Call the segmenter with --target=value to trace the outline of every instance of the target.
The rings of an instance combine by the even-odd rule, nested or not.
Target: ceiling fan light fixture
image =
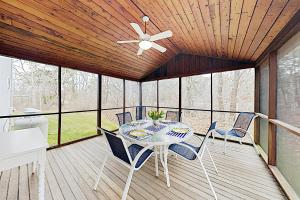
[[[148,41],[142,41],[139,43],[139,47],[143,49],[143,50],[147,50],[151,48],[152,46],[152,42]]]

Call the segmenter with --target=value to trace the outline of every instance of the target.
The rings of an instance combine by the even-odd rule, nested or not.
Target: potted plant
[[[156,127],[158,124],[158,120],[163,118],[165,114],[163,111],[159,111],[151,110],[152,111],[148,111],[148,115],[153,121],[153,123]]]

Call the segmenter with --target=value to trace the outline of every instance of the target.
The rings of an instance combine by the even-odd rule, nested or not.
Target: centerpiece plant
[[[152,111],[148,111],[148,115],[150,119],[151,118],[153,121],[154,125],[157,125],[158,124],[158,120],[164,118],[165,113],[162,111],[150,110]]]

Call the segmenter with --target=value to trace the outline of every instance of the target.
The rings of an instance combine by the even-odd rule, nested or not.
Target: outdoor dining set
[[[252,139],[248,130],[251,123],[256,116],[254,113],[239,113],[239,114],[231,130],[221,130],[216,128],[218,122],[212,122],[204,136],[204,137],[194,133],[193,128],[186,124],[181,122],[180,117],[181,113],[177,111],[167,111],[163,119],[164,112],[154,111],[148,111],[148,118],[145,107],[137,107],[136,114],[136,120],[133,120],[131,113],[127,112],[116,114],[119,124],[119,129],[118,133],[108,131],[102,128],[98,128],[105,137],[110,150],[106,155],[102,164],[99,170],[94,189],[96,190],[103,170],[106,162],[109,157],[116,159],[122,164],[130,169],[130,170],[122,196],[122,200],[126,199],[134,172],[141,168],[151,156],[154,156],[155,162],[155,175],[159,177],[159,160],[160,160],[166,180],[167,187],[171,187],[168,169],[168,154],[174,155],[177,159],[178,156],[189,161],[195,161],[199,167],[204,173],[214,198],[217,199],[217,196],[204,164],[203,163],[203,156],[206,154],[213,166],[216,174],[218,174],[218,170],[208,148],[209,136],[214,137],[220,135],[224,137],[224,153],[226,153],[226,142],[229,137],[237,137],[241,143],[243,138],[247,135]],[[191,139],[197,142],[190,143]]]

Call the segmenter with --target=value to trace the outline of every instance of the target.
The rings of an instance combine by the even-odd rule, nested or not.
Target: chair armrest
[[[248,133],[248,131],[244,129],[240,128],[233,128],[230,130],[238,130],[243,131]]]
[[[177,143],[177,145],[183,146],[189,149],[197,156],[198,156],[198,153],[191,147],[183,143]]]
[[[195,134],[193,134],[192,137],[195,138],[197,138],[200,142],[204,141],[200,138],[201,137]]]
[[[146,146],[136,155],[134,160],[133,160],[131,164],[133,165],[131,166],[135,166],[141,156],[144,152],[148,150],[152,150],[152,149],[154,145],[148,145]]]

